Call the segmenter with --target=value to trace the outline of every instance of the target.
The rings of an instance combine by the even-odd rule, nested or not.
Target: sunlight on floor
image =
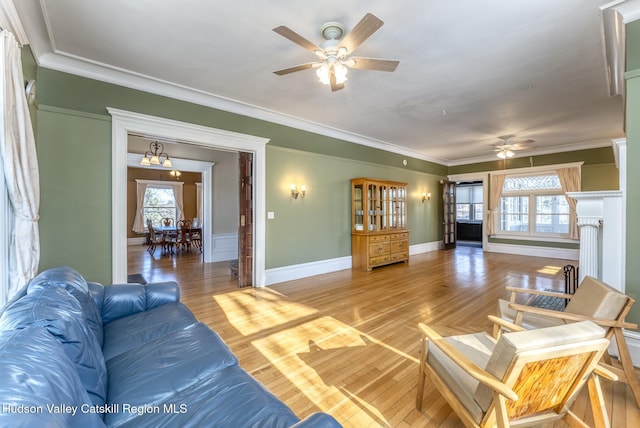
[[[379,367],[379,372],[373,373],[367,370],[358,370],[358,367],[367,367],[367,360],[380,358],[383,353],[395,353],[413,362],[417,362],[416,358],[408,355],[331,317],[321,317],[285,330],[280,331],[263,338],[251,342],[293,385],[321,410],[330,413],[338,407],[348,406],[358,426],[377,426],[387,423],[376,407],[362,399],[359,394],[367,390],[367,386],[378,380],[378,376],[384,373],[389,368]],[[382,360],[391,361],[391,357]],[[324,397],[321,401],[317,397]]]
[[[225,314],[230,324],[245,336],[252,335],[262,336],[269,329],[276,330],[271,334],[251,341],[252,345],[267,359],[274,368],[292,384],[318,409],[330,413],[340,408],[340,414],[349,414],[354,426],[389,426],[383,415],[366,397],[367,388],[388,374],[398,363],[397,355],[401,356],[403,361],[417,364],[417,358],[392,347],[330,316],[319,316],[318,311],[303,304],[287,301],[285,296],[273,290],[265,288],[239,291],[212,296]],[[393,364],[377,366],[375,372],[370,371],[373,361],[382,357],[382,361],[397,361]]]
[[[547,265],[537,271],[540,273],[548,275],[555,275],[559,272],[562,271],[563,267]]]
[[[240,291],[213,296],[213,298],[223,310],[228,320],[242,335],[246,336],[275,327],[315,314],[318,311],[306,306],[284,300],[281,294],[266,288],[255,288],[244,291]],[[246,308],[252,307],[251,312]]]

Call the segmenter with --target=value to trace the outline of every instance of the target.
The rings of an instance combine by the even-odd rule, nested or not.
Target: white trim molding
[[[558,248],[552,247],[532,246],[512,244],[496,243],[489,242],[487,245],[487,251],[492,252],[508,254],[529,256],[550,258],[570,260],[579,260],[579,250],[575,249]]]
[[[211,261],[214,262],[233,260],[238,258],[238,233],[227,233],[225,234],[215,234],[209,235],[209,239],[205,240],[204,245],[209,245],[211,255]]]
[[[126,208],[127,147],[129,133],[163,137],[211,148],[250,152],[254,154],[254,209],[256,214],[254,224],[254,286],[260,287],[265,285],[265,230],[266,222],[264,214],[266,205],[265,197],[266,175],[266,145],[270,139],[212,128],[108,107],[108,111],[112,117],[112,283],[126,282],[127,272],[127,239],[125,234],[127,217]],[[203,176],[203,180],[211,179],[209,176]],[[202,234],[207,235],[206,228]],[[205,208],[208,201],[204,200]]]

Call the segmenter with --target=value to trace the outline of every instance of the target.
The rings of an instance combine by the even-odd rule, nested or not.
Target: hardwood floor
[[[262,288],[237,289],[226,262],[202,264],[200,254],[181,254],[170,256],[151,256],[141,247],[130,247],[128,273],[140,273],[149,281],[176,280],[180,286],[182,300],[198,318],[220,334],[237,356],[242,366],[289,406],[301,418],[317,411],[328,412],[346,427],[456,427],[462,424],[438,392],[427,383],[423,411],[414,409],[418,368],[418,322],[424,322],[443,335],[491,330],[486,315],[495,314],[498,297],[507,297],[504,286],[516,286],[537,289],[564,289],[563,266],[571,262],[554,259],[486,253],[477,248],[466,247],[411,256],[409,263],[392,265],[365,272],[346,270]],[[640,427],[640,412],[627,385],[603,381],[603,390],[612,427]],[[573,406],[574,412],[588,423],[592,422],[586,387]],[[558,422],[550,426],[564,427],[564,423]]]

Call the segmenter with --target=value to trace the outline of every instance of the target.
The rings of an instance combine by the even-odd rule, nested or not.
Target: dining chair
[[[184,219],[177,222],[178,228],[178,235],[176,243],[177,247],[183,250],[190,251],[191,243],[191,221]]]
[[[590,276],[585,276],[576,290],[575,294],[565,294],[553,292],[510,287],[505,288],[511,293],[509,301],[500,299],[498,303],[498,317],[530,329],[589,320],[601,326],[606,332],[605,337],[610,340],[615,339],[615,345],[622,369],[611,364],[611,359],[608,353],[603,354],[603,360],[606,368],[615,373],[620,381],[629,385],[636,403],[640,408],[640,386],[625,337],[623,329],[637,329],[639,325],[624,320],[636,300],[629,296]],[[540,308],[517,302],[524,299],[524,295],[532,296],[545,295],[562,298],[570,300],[563,311]],[[499,336],[500,327],[494,326],[494,337]]]
[[[154,227],[152,223],[151,219],[147,219],[147,227],[149,235],[149,244],[147,250],[150,254],[154,254],[157,247],[160,246],[162,254],[164,254],[172,249],[172,241],[167,239],[165,235],[162,231],[157,231]]]
[[[191,227],[191,237],[190,235],[191,242],[195,247],[199,249],[201,254],[203,250],[202,243],[202,223],[200,219],[194,216]]]
[[[498,340],[485,332],[443,337],[425,324],[418,324],[421,334],[420,345],[419,374],[415,407],[421,412],[427,377],[466,427],[504,427],[537,424],[563,419],[569,426],[586,426],[571,409],[577,395],[587,382],[594,423],[598,428],[610,425],[599,381],[600,375],[614,380],[616,375],[599,366],[598,362],[609,344],[603,329],[591,321],[585,321],[569,325],[562,325],[533,330],[525,330],[519,326],[511,324],[513,331],[501,334]],[[493,317],[498,322],[508,323]]]

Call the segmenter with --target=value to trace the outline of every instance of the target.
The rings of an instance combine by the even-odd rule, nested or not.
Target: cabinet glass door
[[[389,229],[403,229],[407,226],[405,224],[406,214],[406,190],[404,187],[390,186],[389,189]]]
[[[385,208],[386,210],[386,186],[376,183],[367,183],[367,204],[368,212],[367,214],[368,222],[367,226],[369,231],[378,231],[386,229]]]
[[[353,216],[353,227],[352,225],[354,231],[363,231],[365,227],[364,222],[365,218],[364,213],[363,184],[355,184],[352,188],[352,195],[353,205],[352,210]]]

